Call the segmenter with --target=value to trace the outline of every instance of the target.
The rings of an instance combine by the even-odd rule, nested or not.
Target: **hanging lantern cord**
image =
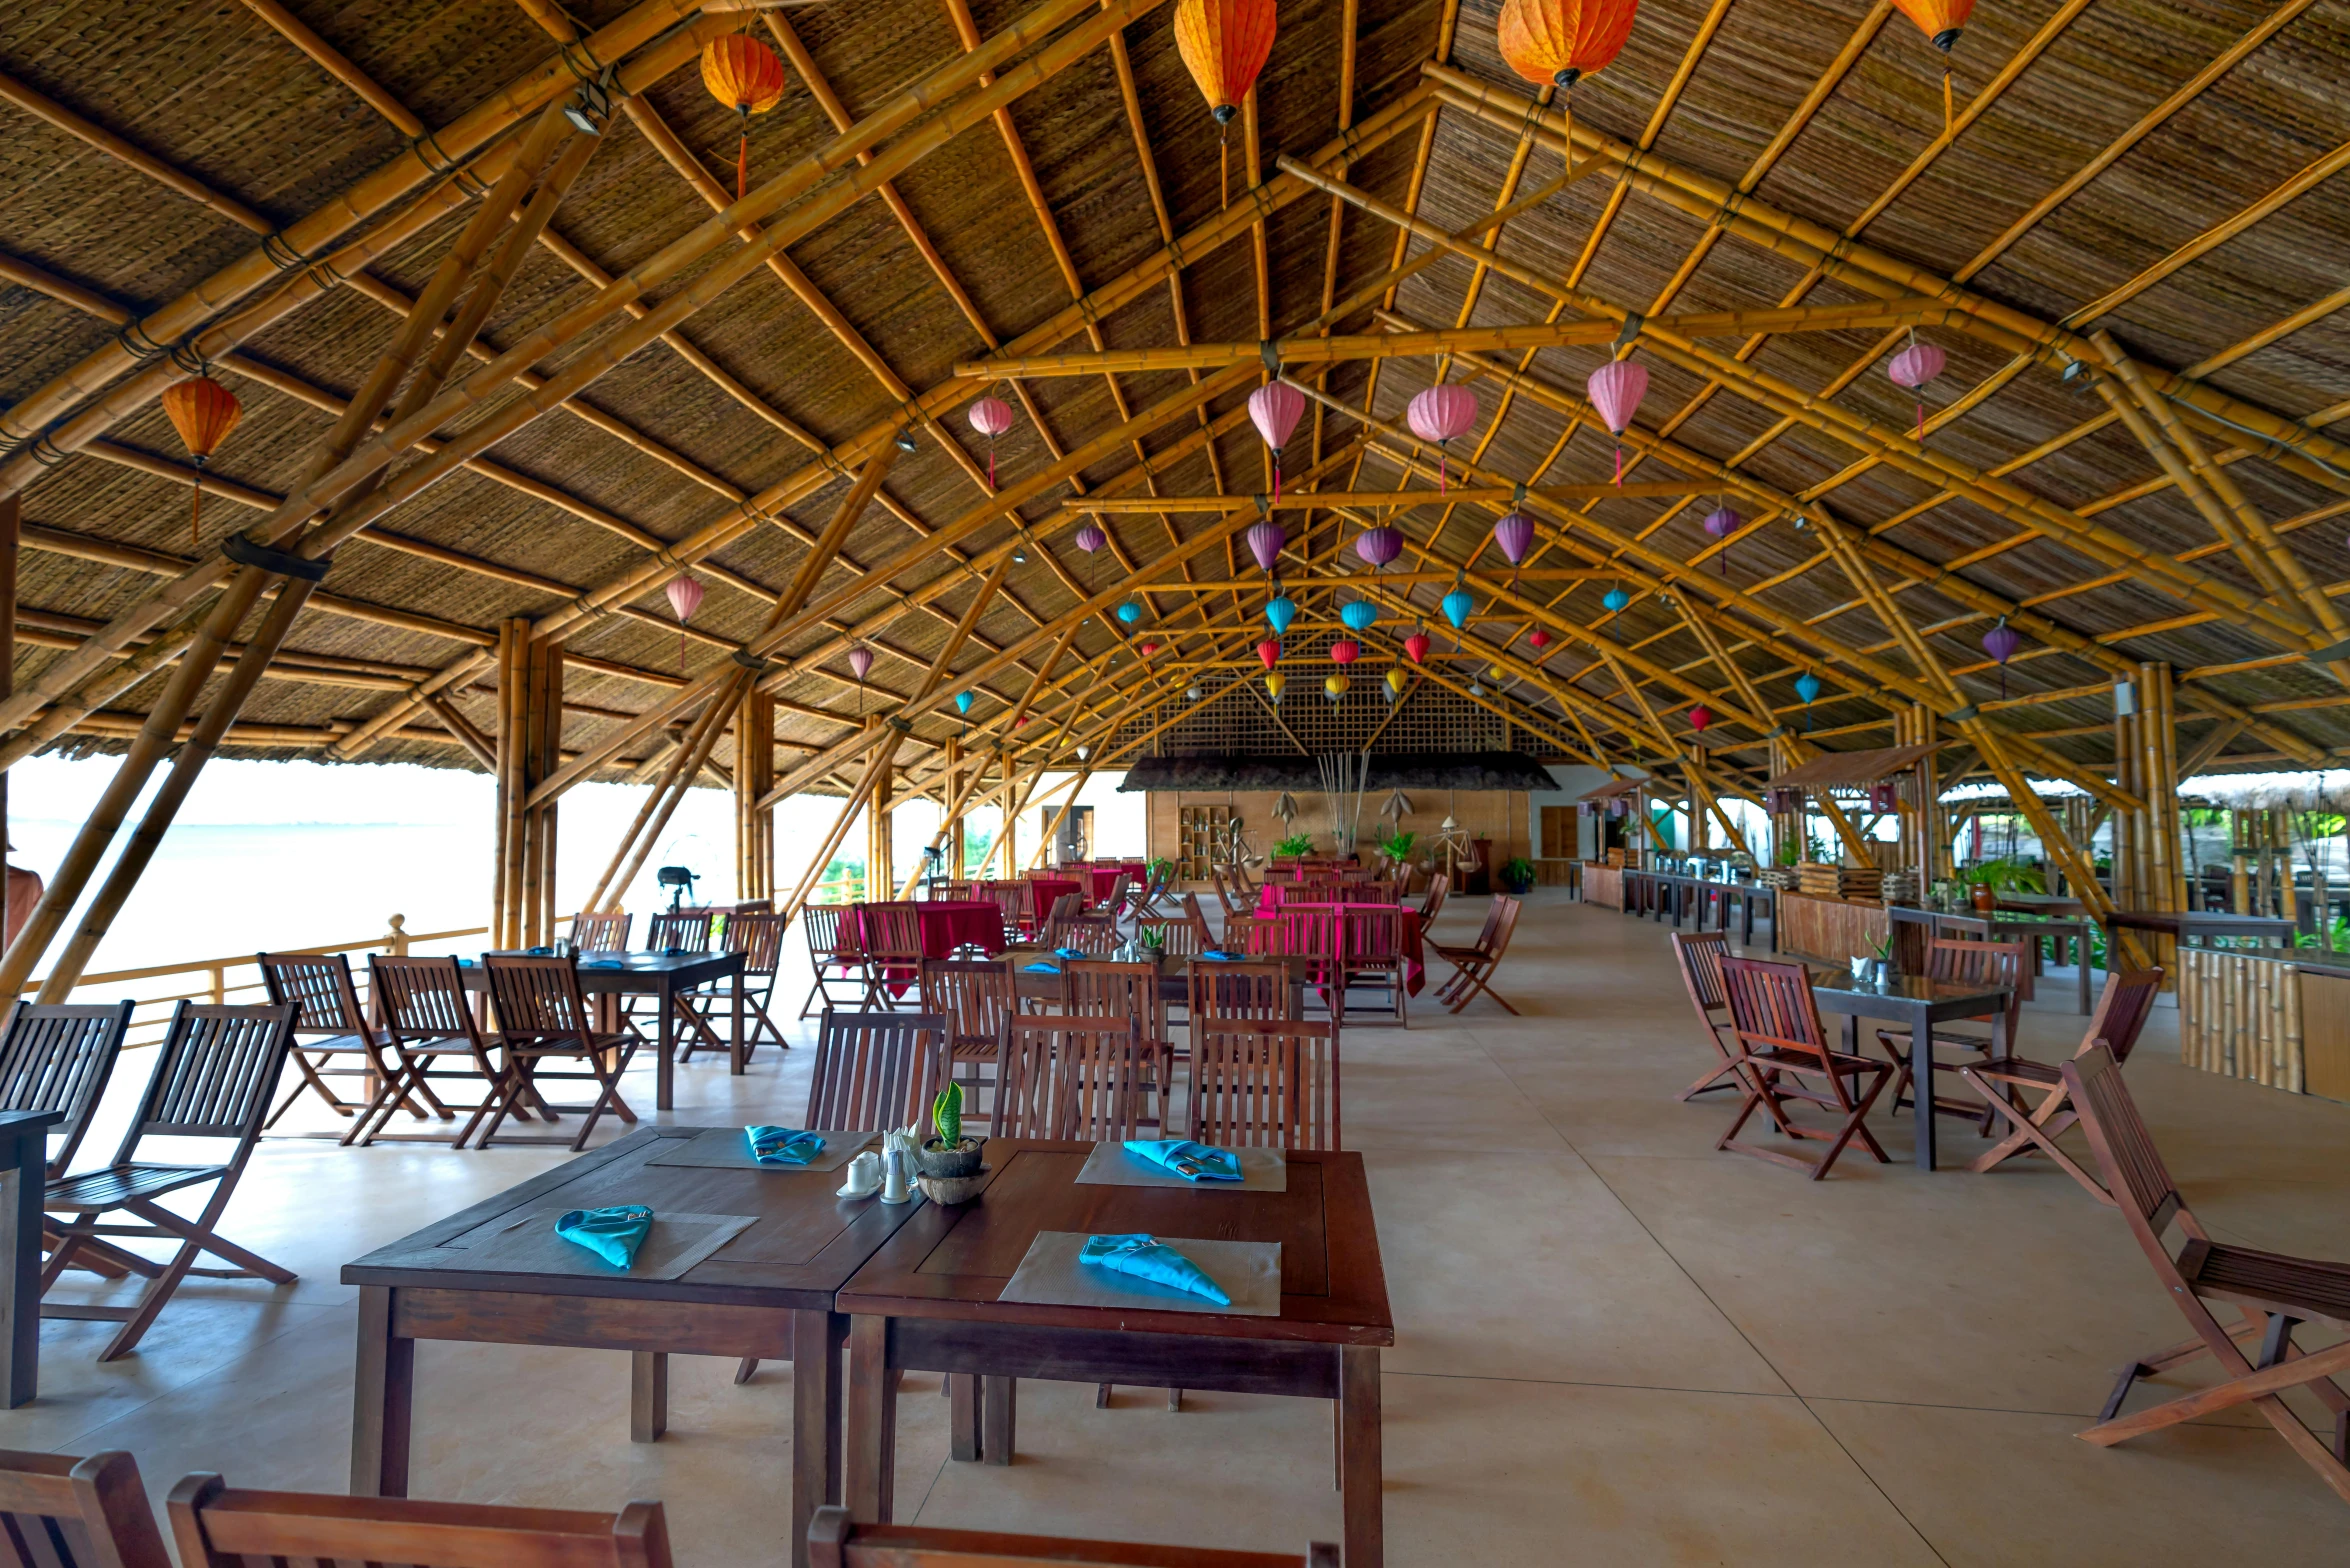
[[[196,455],[193,459],[196,475],[192,495],[191,530],[191,547],[200,547],[200,527],[202,484],[207,460],[206,455]]]

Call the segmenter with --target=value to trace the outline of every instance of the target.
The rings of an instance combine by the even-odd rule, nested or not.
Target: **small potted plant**
[[[1536,873],[1532,862],[1523,856],[1514,856],[1503,865],[1500,874],[1503,884],[1512,894],[1523,895],[1534,887],[1536,880]]]
[[[963,1137],[961,1121],[963,1091],[959,1083],[950,1082],[934,1099],[933,1110],[934,1136],[922,1144],[917,1151],[917,1165],[921,1176],[938,1179],[954,1179],[975,1176],[980,1172],[983,1146],[980,1139]]]
[[[1416,841],[1416,833],[1408,831],[1399,831],[1391,836],[1381,840],[1376,845],[1377,850],[1390,864],[1391,868],[1401,870],[1408,864]]]
[[[1294,860],[1309,856],[1313,851],[1313,840],[1311,834],[1296,834],[1280,840],[1273,848],[1274,857]]]

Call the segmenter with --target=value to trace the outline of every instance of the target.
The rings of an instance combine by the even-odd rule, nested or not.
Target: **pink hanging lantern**
[[[1917,394],[1917,436],[1922,442],[1924,411],[1922,388],[1940,375],[1946,367],[1947,357],[1944,350],[1930,343],[1917,343],[1913,335],[1909,345],[1893,357],[1887,367],[1887,374],[1894,383]]]
[[[1090,555],[1104,548],[1108,542],[1108,536],[1097,523],[1089,522],[1080,527],[1074,537],[1074,541],[1079,548]]]
[[[1388,525],[1381,525],[1367,530],[1356,539],[1355,545],[1358,555],[1375,570],[1383,567],[1396,559],[1401,553],[1403,542],[1400,530]]]
[[[1146,658],[1155,654],[1159,649],[1159,644],[1154,641],[1146,641],[1138,644],[1138,652]]]
[[[1709,726],[1714,716],[1709,709],[1700,704],[1689,709],[1688,716],[1692,729],[1701,732]]]
[[[995,488],[995,440],[1012,428],[1014,417],[1011,407],[1004,401],[991,395],[981,397],[972,404],[967,416],[972,427],[989,441],[988,483],[991,490]]]
[[[1423,664],[1425,656],[1432,646],[1432,640],[1425,632],[1415,631],[1403,640],[1403,645],[1407,654],[1415,665]]]
[[[1632,360],[1611,360],[1596,369],[1587,380],[1587,393],[1590,401],[1617,442],[1615,449],[1615,481],[1620,488],[1622,481],[1622,456],[1620,438],[1630,426],[1648,387],[1649,376],[1644,366]]]
[[[852,649],[847,656],[847,661],[856,680],[861,684],[865,681],[876,658],[870,649],[861,646]]]
[[[1281,493],[1281,450],[1299,422],[1307,406],[1305,395],[1286,383],[1276,380],[1258,388],[1250,394],[1247,404],[1250,419],[1274,457],[1274,495],[1277,500]]]
[[[1332,644],[1329,650],[1332,661],[1342,666],[1349,665],[1355,661],[1359,655],[1359,646],[1351,640],[1342,639]]]
[[[1553,639],[1547,631],[1537,627],[1529,633],[1528,639],[1530,646],[1539,651],[1548,647]]]
[[[698,580],[689,575],[682,575],[673,579],[666,585],[665,594],[677,616],[680,626],[680,671],[684,671],[686,656],[686,639],[682,628],[703,602],[705,590]]]
[[[1727,540],[1745,522],[1740,514],[1726,506],[1718,508],[1704,519],[1702,525],[1705,532],[1718,542]],[[1723,575],[1727,575],[1727,549],[1721,553],[1721,570]]]
[[[1273,574],[1287,537],[1280,524],[1265,518],[1250,526],[1244,536],[1254,558],[1262,569],[1269,575]]]
[[[1437,444],[1440,452],[1440,494],[1447,486],[1448,441],[1463,435],[1474,425],[1478,412],[1478,401],[1474,392],[1464,385],[1440,383],[1415,395],[1407,406],[1407,423],[1413,434],[1421,440]]]

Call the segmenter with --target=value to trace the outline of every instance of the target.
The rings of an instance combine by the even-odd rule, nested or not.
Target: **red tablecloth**
[[[1425,980],[1424,952],[1420,916],[1416,909],[1402,908],[1402,944],[1406,962],[1407,992],[1417,996],[1423,988]],[[1336,912],[1348,908],[1386,909],[1398,906],[1369,902],[1339,904],[1290,901],[1276,908],[1260,905],[1260,917],[1283,916],[1310,911]]]
[[[991,955],[1004,951],[1008,944],[1001,912],[993,902],[935,900],[915,904],[923,956],[927,958],[949,958],[961,945],[974,945]],[[889,978],[894,991],[902,991],[915,977],[911,971],[893,966]],[[860,942],[867,937],[866,914],[871,906],[860,904],[852,909]]]
[[[1035,918],[1040,927],[1049,917],[1053,906],[1061,895],[1073,893],[1084,895],[1080,883],[1075,879],[1032,877],[1031,882]]]
[[[1144,863],[1138,862],[1129,865],[1088,867],[1085,871],[1090,887],[1090,901],[1098,904],[1110,895],[1119,876],[1127,877],[1131,884],[1138,885],[1144,878],[1146,871]]]

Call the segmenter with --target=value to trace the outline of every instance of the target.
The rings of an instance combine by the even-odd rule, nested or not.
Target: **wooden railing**
[[[175,1005],[181,1000],[214,1004],[266,1002],[267,996],[253,953],[86,974],[66,1000],[82,1003],[116,1002],[130,996],[136,1001],[126,1047],[151,1046],[159,1041]],[[338,944],[284,948],[277,951],[313,954],[382,952],[405,956],[414,945],[487,934],[487,926],[417,934],[405,932],[403,915],[393,914],[382,936]],[[365,963],[357,963],[354,978],[363,1001],[367,998],[368,974]],[[37,979],[27,983],[26,996],[36,995],[42,983]],[[141,982],[167,982],[163,989],[150,992]]]

